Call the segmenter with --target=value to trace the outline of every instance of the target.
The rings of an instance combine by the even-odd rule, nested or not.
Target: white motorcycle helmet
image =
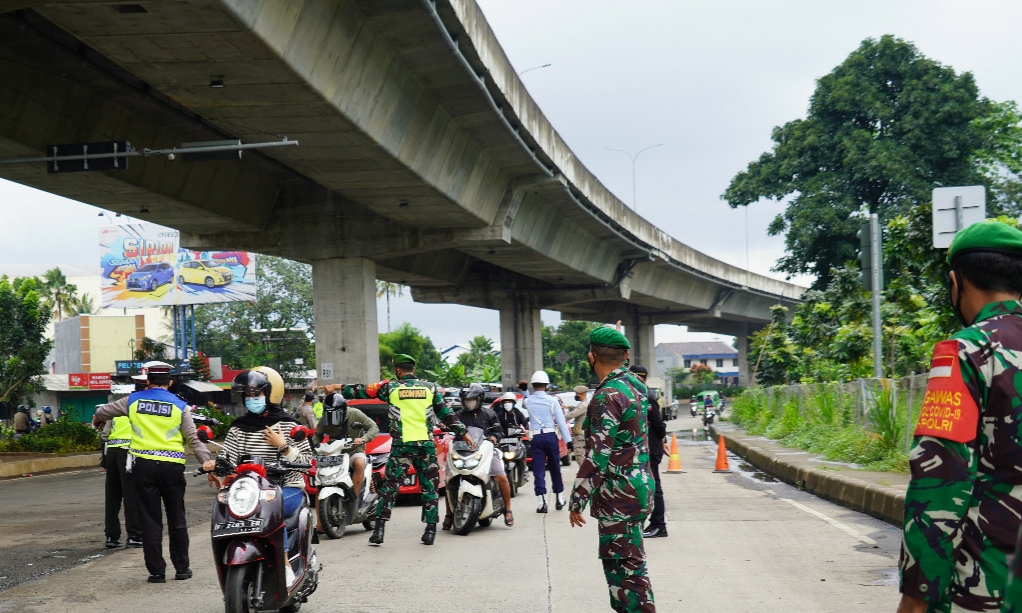
[[[510,411],[514,410],[517,402],[517,396],[512,392],[505,392],[501,398],[501,405],[506,411]]]

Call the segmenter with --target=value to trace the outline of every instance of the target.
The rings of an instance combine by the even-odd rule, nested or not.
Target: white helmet
[[[532,375],[530,383],[535,384],[545,384],[550,385],[550,380],[548,374],[542,370],[538,370]]]
[[[514,392],[506,392],[502,395],[501,402],[509,400],[517,403],[517,397]]]

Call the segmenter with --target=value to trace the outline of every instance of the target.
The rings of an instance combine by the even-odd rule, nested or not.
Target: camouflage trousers
[[[609,590],[611,606],[616,613],[655,613],[654,596],[647,573],[642,534],[642,522],[616,522],[600,520],[598,524],[599,542],[599,552]]]
[[[409,468],[414,467],[420,484],[422,505],[422,522],[427,523],[438,523],[439,519],[438,512],[437,493],[439,478],[439,470],[434,445],[400,445],[394,445],[385,468],[385,476],[379,491],[380,497],[376,511],[377,519],[390,520],[392,508],[396,501],[400,479],[408,473]]]

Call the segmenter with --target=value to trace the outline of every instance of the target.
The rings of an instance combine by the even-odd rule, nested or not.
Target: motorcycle
[[[518,428],[510,428],[506,437],[499,440],[498,446],[503,458],[506,475],[509,481],[512,497],[516,496],[517,490],[525,484],[528,470],[528,459],[525,445],[522,440],[525,432]]]
[[[374,483],[373,478],[380,479],[374,471],[374,462],[367,461],[363,469],[363,484],[359,496],[355,495],[348,451],[354,446],[351,437],[335,440],[324,440],[315,450],[317,456],[315,482],[318,489],[318,507],[320,522],[324,532],[332,539],[344,537],[346,526],[354,524],[361,524],[368,530],[373,528],[371,522],[374,517],[380,483]],[[361,424],[355,424],[360,430]]]
[[[310,464],[286,462],[278,456],[274,462],[265,462],[260,456],[248,456],[243,463],[235,465],[222,456],[216,457],[216,466],[212,472],[223,480],[214,504],[211,522],[211,541],[220,585],[223,593],[226,613],[244,613],[269,609],[289,613],[296,613],[317,588],[322,565],[317,564],[315,526],[311,508],[305,503],[290,517],[284,516],[282,491],[277,482],[290,470],[311,468]],[[286,565],[290,566],[293,576],[289,585]],[[200,467],[193,476],[199,476],[207,473]],[[209,439],[203,431],[198,438]]]
[[[697,403],[693,400],[690,404],[690,411],[691,417],[696,417],[698,413]]]
[[[712,424],[716,415],[716,411],[713,405],[711,405],[706,407],[703,416],[703,421],[704,427]]]
[[[489,526],[493,518],[504,513],[504,504],[497,484],[489,475],[494,447],[491,441],[487,439],[480,428],[469,427],[468,432],[475,443],[475,447],[462,440],[453,440],[447,460],[447,473],[446,494],[449,505],[453,512],[453,533],[460,535],[468,535],[477,523],[482,527]]]

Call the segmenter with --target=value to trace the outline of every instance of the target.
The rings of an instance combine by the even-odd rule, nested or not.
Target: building
[[[717,383],[729,386],[737,386],[739,374],[739,360],[738,351],[733,347],[723,342],[715,341],[711,342],[691,342],[661,343],[656,345],[655,352],[658,373],[666,373],[668,369],[677,368],[690,369],[693,365],[700,364],[708,366],[717,373]]]
[[[114,316],[100,316],[81,315],[54,322],[54,339],[53,350],[46,366],[49,374],[90,373],[115,373],[117,361],[132,360],[135,348],[140,345],[145,333],[145,319],[143,315]]]

